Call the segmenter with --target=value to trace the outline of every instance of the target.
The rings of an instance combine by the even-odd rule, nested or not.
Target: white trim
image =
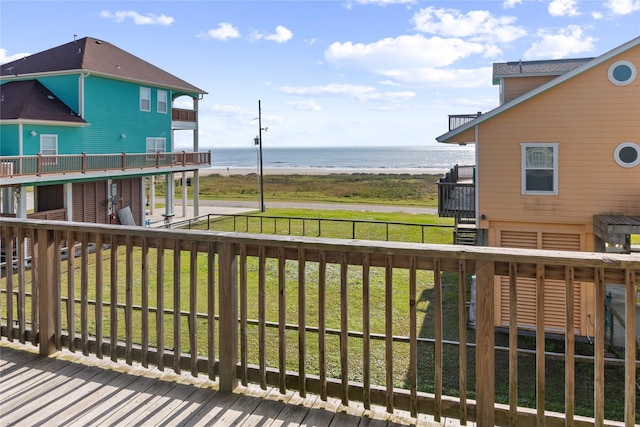
[[[143,112],[150,112],[151,110],[151,89],[147,87],[140,87],[139,90],[139,110]],[[143,108],[143,101],[148,101],[148,105],[147,109]],[[147,96],[149,97],[144,97],[143,94],[149,95]]]
[[[634,166],[640,165],[640,145],[633,142],[623,142],[616,147],[614,151],[614,159],[617,164],[622,167],[627,168],[636,167]],[[619,156],[621,150],[628,147],[635,148],[637,155],[637,157],[635,161],[631,163],[626,163],[621,160]]]
[[[558,151],[559,143],[521,143],[521,195],[558,195]],[[552,167],[553,175],[553,189],[549,191],[543,191],[527,190],[526,186],[527,182],[527,165],[526,160],[527,148],[552,148],[553,152],[553,163]]]
[[[608,71],[608,75],[609,81],[613,84],[617,86],[626,86],[632,83],[635,79],[637,75],[637,70],[633,63],[625,60],[615,61],[609,68]],[[626,66],[631,70],[631,74],[628,80],[622,81],[615,79],[614,74],[615,69],[619,66]]]
[[[168,92],[165,90],[157,89],[156,91],[157,95],[156,104],[156,110],[158,113],[162,113],[164,114],[168,113],[169,108],[168,99]],[[164,111],[160,109],[161,105],[161,99],[160,94],[163,93],[164,95]]]

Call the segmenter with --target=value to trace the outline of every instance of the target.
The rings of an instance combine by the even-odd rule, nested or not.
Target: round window
[[[627,61],[617,61],[609,67],[608,73],[608,77],[611,82],[616,85],[620,86],[624,86],[629,84],[633,82],[636,76],[637,72],[635,66],[631,62]]]
[[[640,164],[640,146],[632,142],[624,142],[617,146],[614,152],[614,159],[616,163],[623,167],[627,167],[627,168],[636,166]]]

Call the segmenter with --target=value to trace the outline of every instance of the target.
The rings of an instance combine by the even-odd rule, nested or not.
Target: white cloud
[[[14,61],[25,57],[31,55],[28,53],[19,53],[11,55],[7,55],[7,50],[2,48],[0,48],[0,64],[2,64]]]
[[[432,7],[428,7],[417,12],[412,19],[417,31],[448,37],[468,38],[472,41],[498,43],[510,43],[526,35],[526,31],[522,28],[514,25],[516,18],[511,16],[505,16],[495,17],[491,12],[484,10],[472,10],[465,14],[455,9],[439,9]]]
[[[218,40],[223,40],[232,39],[240,37],[239,31],[231,24],[226,22],[219,23],[217,28],[211,29],[204,33],[199,35],[198,37],[203,38],[210,38]]]
[[[541,30],[537,33],[541,40],[533,44],[531,48],[525,52],[524,59],[558,59],[583,53],[593,51],[594,47],[594,42],[598,40],[593,37],[585,35],[581,27],[576,25],[571,25],[558,31],[557,33],[553,33],[548,30]]]
[[[100,14],[102,18],[110,19],[118,23],[124,22],[125,19],[129,18],[133,20],[134,24],[139,25],[154,25],[169,26],[174,22],[174,18],[163,14],[158,16],[158,15],[151,14],[143,15],[134,10],[124,11],[117,11],[113,13],[107,10],[103,10]]]
[[[285,105],[295,110],[304,111],[318,111],[322,110],[321,106],[312,100],[302,100],[298,101],[294,101],[288,102]]]
[[[335,42],[328,47],[324,55],[327,61],[336,65],[354,65],[382,75],[385,70],[400,68],[415,68],[427,66],[433,67],[446,66],[460,59],[465,58],[473,54],[481,54],[486,51],[486,47],[479,43],[471,43],[455,38],[444,39],[439,37],[427,38],[421,35],[405,35],[394,38],[386,38],[373,43],[367,44],[347,42]]]
[[[519,4],[523,2],[523,0],[505,0],[503,3],[503,8],[506,9],[514,8],[517,4]]]
[[[277,26],[274,34],[263,36],[267,40],[274,41],[278,43],[283,43],[288,41],[292,39],[293,33],[288,29],[283,26]]]
[[[264,39],[265,40],[274,41],[278,43],[284,43],[292,39],[293,34],[290,30],[283,26],[277,26],[274,34],[265,34],[255,30],[251,33],[250,38],[251,40],[256,41]]]
[[[595,11],[591,13],[592,18],[595,20],[599,20],[604,18],[604,15],[600,12]]]
[[[551,16],[568,16],[573,17],[581,15],[578,9],[576,0],[554,0],[549,3],[548,7],[548,11]]]
[[[640,10],[640,0],[608,0],[605,5],[610,10],[617,15],[626,15]]]
[[[392,4],[414,4],[418,1],[414,0],[355,0],[356,3],[361,4],[374,4],[382,6],[384,6]]]
[[[387,76],[405,84],[422,85],[436,85],[440,87],[471,88],[491,85],[492,67],[484,67],[476,69],[459,69],[437,68],[426,68],[397,70]]]
[[[393,102],[404,101],[409,99],[415,97],[416,93],[410,91],[396,92],[379,92],[375,87],[369,86],[342,84],[330,84],[321,86],[303,86],[297,87],[287,86],[279,87],[282,92],[289,95],[306,96],[345,96],[360,101],[366,102],[370,101],[389,102]]]

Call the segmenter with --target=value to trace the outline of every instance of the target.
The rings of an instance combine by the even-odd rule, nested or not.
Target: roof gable
[[[81,39],[43,51],[0,66],[0,76],[7,77],[69,71],[87,71],[114,78],[151,83],[160,86],[183,91],[189,93],[205,94],[206,92],[167,72],[127,52],[108,42],[88,37]]]
[[[0,120],[54,121],[69,124],[76,124],[81,125],[88,123],[80,117],[69,107],[45,87],[38,80],[22,80],[9,82],[0,85]]]
[[[470,129],[536,96],[559,85],[564,82],[601,64],[633,48],[640,46],[640,36],[626,43],[617,47],[610,51],[585,63],[534,89],[472,120],[436,138],[437,142],[454,143],[459,142],[452,139]],[[460,141],[465,143],[470,141]]]

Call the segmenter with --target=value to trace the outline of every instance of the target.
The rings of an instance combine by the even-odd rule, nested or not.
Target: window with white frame
[[[40,134],[40,153],[42,156],[57,156],[58,152],[58,136],[49,134]],[[43,164],[48,165],[52,165],[57,164],[57,157],[51,157],[43,159]]]
[[[522,175],[521,180],[522,194],[533,195],[558,195],[558,143],[521,143],[522,161]]]
[[[167,91],[159,90],[157,92],[157,112],[160,113],[167,113],[168,109],[167,95]]]
[[[150,88],[140,87],[140,111],[144,111],[148,112],[151,111],[151,92]]]
[[[166,138],[159,138],[147,137],[146,140],[146,153],[166,152]]]

